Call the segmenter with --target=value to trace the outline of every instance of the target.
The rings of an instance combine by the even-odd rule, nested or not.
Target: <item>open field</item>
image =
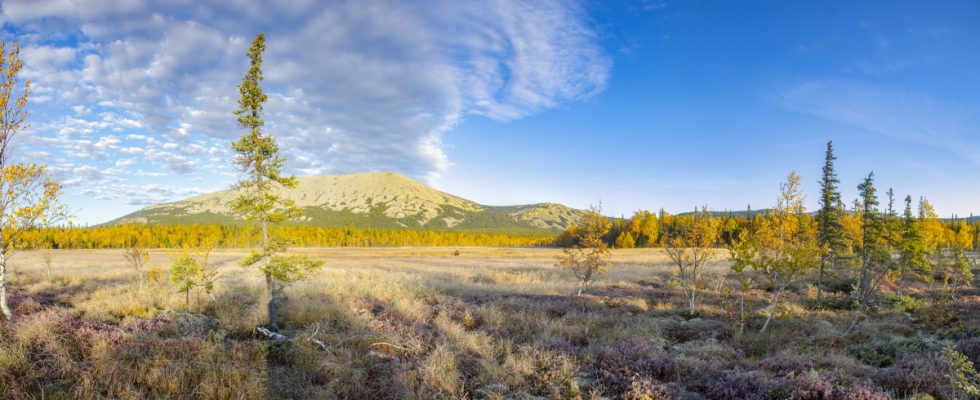
[[[554,267],[558,249],[472,248],[426,248],[297,249],[327,262],[307,280],[289,286],[284,332],[299,340],[275,344],[255,332],[266,322],[264,281],[258,271],[237,266],[245,251],[215,250],[210,258],[220,272],[213,297],[193,291],[186,310],[183,296],[165,281],[141,284],[118,250],[54,251],[49,272],[38,252],[18,252],[10,262],[14,320],[0,323],[0,398],[518,398],[736,398],[858,399],[903,398],[927,394],[939,398],[971,398],[950,380],[959,379],[946,344],[977,362],[980,355],[980,291],[964,288],[952,302],[939,304],[924,286],[910,292],[916,300],[878,309],[874,315],[812,307],[812,288],[796,287],[768,333],[759,334],[767,292],[756,289],[745,296],[756,308],[745,333],[738,336],[729,312],[734,300],[725,252],[719,251],[710,267],[699,315],[687,315],[680,292],[672,288],[673,266],[659,249],[614,250],[610,269],[584,296],[574,296],[579,284],[565,271]],[[154,250],[149,264],[168,265],[168,250]],[[323,350],[303,338],[319,339],[327,346]]]

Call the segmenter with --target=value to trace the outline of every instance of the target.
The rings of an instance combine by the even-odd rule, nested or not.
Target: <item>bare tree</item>
[[[124,257],[133,269],[136,274],[141,285],[143,284],[145,276],[144,271],[145,266],[148,264],[150,258],[149,253],[138,240],[134,240],[124,251]]]
[[[41,250],[41,259],[45,267],[46,278],[50,280],[53,261],[53,252],[51,248],[47,247]]]

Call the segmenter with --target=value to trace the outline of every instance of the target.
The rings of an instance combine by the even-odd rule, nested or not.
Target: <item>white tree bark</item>
[[[0,250],[0,311],[5,318],[11,318],[13,315],[8,304],[8,288],[6,276],[6,263],[7,259],[6,255]]]

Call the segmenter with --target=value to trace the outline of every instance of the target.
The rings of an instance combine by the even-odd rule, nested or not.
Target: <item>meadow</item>
[[[150,250],[150,275],[139,279],[119,250],[54,250],[47,265],[41,251],[20,251],[9,261],[14,318],[0,324],[0,399],[141,398],[252,399],[256,398],[475,399],[869,399],[912,398],[966,399],[978,396],[975,368],[980,359],[980,298],[976,283],[945,297],[940,286],[918,284],[899,297],[883,286],[884,305],[871,311],[831,306],[854,286],[846,271],[831,271],[825,281],[830,301],[814,302],[814,287],[802,284],[791,287],[769,331],[758,333],[770,293],[764,288],[735,292],[726,250],[716,250],[707,266],[701,304],[696,314],[688,314],[684,297],[674,283],[675,267],[661,249],[614,249],[608,271],[582,295],[575,295],[580,282],[554,263],[561,250],[552,248],[411,247],[403,248],[295,249],[326,263],[304,280],[286,286],[287,305],[281,331],[293,340],[273,341],[256,331],[267,322],[264,277],[255,269],[238,266],[245,250],[214,250],[209,260],[218,274],[212,294],[194,289],[187,298],[165,279],[172,250]],[[744,298],[752,309],[744,333],[738,331],[733,305]]]

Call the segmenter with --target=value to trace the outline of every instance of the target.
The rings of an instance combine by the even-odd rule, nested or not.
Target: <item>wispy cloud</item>
[[[886,137],[941,149],[980,165],[980,120],[976,118],[980,109],[909,90],[841,80],[819,80],[802,83],[783,92],[778,98],[778,102],[786,107],[832,121],[855,127]]]
[[[232,118],[238,83],[247,65],[243,54],[255,33],[266,31],[269,49],[265,57],[268,131],[278,137],[294,171],[309,173],[332,173],[362,170],[396,170],[433,181],[450,165],[441,138],[468,115],[481,115],[503,121],[517,119],[570,102],[589,98],[604,89],[611,63],[603,51],[580,3],[573,1],[530,2],[501,0],[483,2],[319,1],[289,2],[272,7],[258,1],[210,2],[180,1],[163,4],[136,2],[56,0],[40,1],[3,1],[0,21],[16,29],[18,40],[24,42],[25,75],[36,83],[35,99],[65,113],[60,128],[45,122],[36,125],[35,143],[81,158],[105,159],[109,164],[141,152],[140,162],[154,163],[182,175],[201,170],[215,153],[200,148],[226,147],[229,139],[241,133]],[[124,133],[146,135],[157,141],[136,145],[112,129],[121,126]],[[106,112],[120,120],[106,121]],[[90,114],[104,115],[94,123]],[[164,143],[179,144],[169,149]]]

